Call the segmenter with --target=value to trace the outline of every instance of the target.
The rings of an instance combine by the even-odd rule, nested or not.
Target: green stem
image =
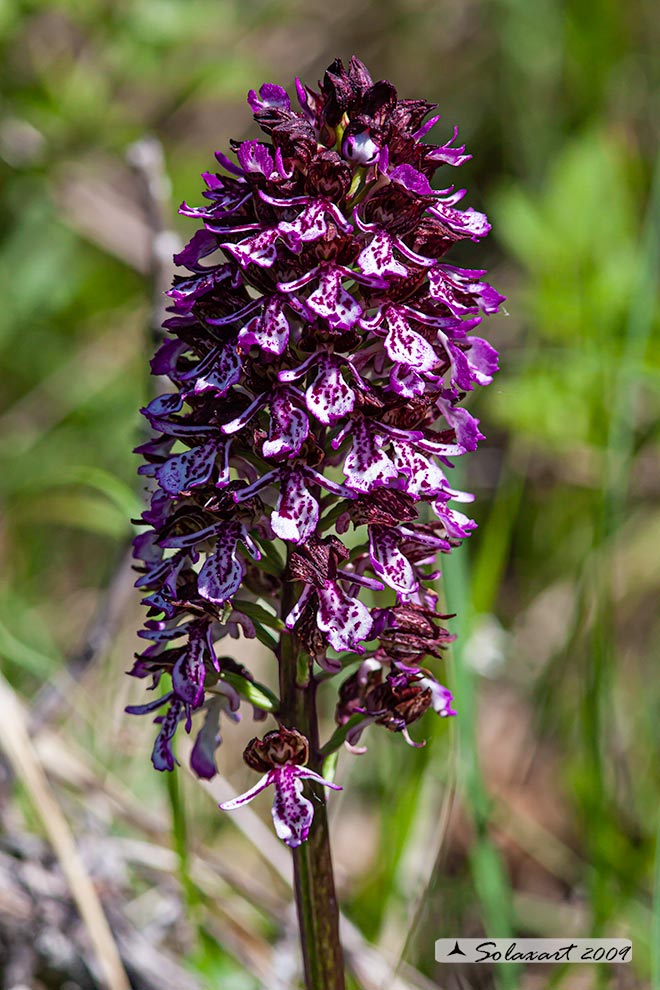
[[[324,789],[308,780],[307,785],[311,784],[314,818],[307,841],[293,851],[296,902],[307,990],[345,990],[343,955],[339,935],[339,911],[335,890]],[[300,641],[294,633],[283,630],[280,637],[279,654],[281,708],[280,719],[285,726],[297,729],[308,737],[310,745],[310,767],[321,771],[322,757],[320,752],[316,703],[316,683],[312,676],[310,660],[302,653]],[[291,583],[285,582],[282,615],[286,615],[294,603]]]

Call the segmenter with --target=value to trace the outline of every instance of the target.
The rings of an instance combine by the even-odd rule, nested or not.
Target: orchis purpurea
[[[469,390],[488,384],[497,368],[496,351],[475,332],[485,314],[496,313],[503,299],[475,270],[454,267],[443,260],[455,241],[482,239],[491,228],[482,212],[457,207],[465,191],[431,186],[437,168],[450,172],[471,157],[452,138],[438,147],[423,140],[437,120],[426,100],[400,99],[389,81],[374,82],[356,57],[347,67],[335,60],[315,92],[297,80],[298,111],[282,87],[267,83],[247,98],[264,138],[231,143],[233,158],[217,152],[219,170],[205,173],[204,205],[179,210],[202,225],[174,261],[187,272],[174,279],[166,337],[152,361],[153,374],[170,378],[174,390],[155,398],[143,411],[155,434],[137,449],[145,461],[139,472],[152,479],[151,498],[135,548],[149,617],[140,635],[149,642],[130,672],[157,689],[164,676],[172,686],[153,703],[129,709],[135,713],[164,708],[152,759],[157,770],[174,768],[172,741],[180,721],[190,733],[194,713],[206,713],[191,754],[193,768],[201,777],[213,776],[221,715],[236,720],[243,704],[260,717],[273,714],[281,727],[247,746],[246,761],[266,775],[246,795],[221,806],[233,810],[272,783],[277,835],[294,848],[307,838],[313,806],[301,793],[305,778],[333,787],[317,773],[324,755],[345,742],[352,751],[367,725],[381,725],[413,742],[407,728],[431,707],[441,716],[455,715],[450,693],[425,666],[451,639],[438,608],[436,559],[468,537],[475,524],[456,507],[472,497],[453,488],[447,478],[452,459],[474,450],[482,437],[476,420],[461,403]],[[280,662],[280,699],[256,681],[242,664],[215,651],[221,637],[259,638]],[[323,747],[316,736],[314,686],[352,665],[339,690],[336,733]]]

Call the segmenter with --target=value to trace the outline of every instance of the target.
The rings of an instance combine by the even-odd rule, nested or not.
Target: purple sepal
[[[407,268],[395,258],[393,251],[394,240],[385,229],[381,228],[375,234],[368,245],[362,250],[356,261],[364,274],[378,276],[382,278],[405,277],[408,273]]]

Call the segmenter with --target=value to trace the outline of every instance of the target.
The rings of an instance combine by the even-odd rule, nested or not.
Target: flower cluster
[[[333,674],[362,654],[364,663],[341,687],[337,723],[351,722],[350,745],[369,722],[402,732],[431,705],[441,715],[453,715],[450,695],[421,664],[451,638],[438,624],[435,559],[468,536],[474,524],[454,506],[472,499],[449,484],[450,459],[477,448],[479,422],[460,404],[467,391],[490,382],[498,364],[494,348],[474,333],[484,314],[497,312],[503,298],[482,279],[484,272],[447,265],[443,257],[456,241],[483,239],[490,227],[484,214],[457,206],[465,191],[433,188],[430,181],[439,166],[458,167],[469,158],[453,139],[438,147],[422,140],[438,118],[425,119],[435,107],[423,100],[400,100],[389,81],[374,82],[355,57],[346,69],[338,59],[329,67],[317,93],[297,81],[298,111],[283,88],[268,83],[247,98],[265,139],[231,143],[235,159],[218,152],[219,172],[205,173],[205,205],[179,210],[203,224],[174,261],[188,273],[174,278],[167,337],[152,361],[153,374],[170,378],[175,390],[159,396],[143,410],[155,435],[137,449],[146,461],[140,472],[153,479],[152,502],[142,518],[149,529],[134,544],[150,616],[141,635],[150,642],[131,672],[157,684],[166,673],[172,689],[138,712],[166,706],[152,758],[157,769],[173,769],[172,737],[180,720],[190,732],[192,713],[205,707],[206,719],[193,749],[193,766],[203,777],[213,774],[220,713],[236,718],[242,698],[254,701],[249,672],[215,652],[220,637],[242,633],[276,647],[271,629],[293,629],[314,661]],[[267,602],[283,598],[284,581],[300,588],[294,609],[278,617]],[[390,591],[390,607],[369,607],[373,592]]]

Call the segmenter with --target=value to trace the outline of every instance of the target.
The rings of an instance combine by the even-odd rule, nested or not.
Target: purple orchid
[[[151,362],[154,375],[169,377],[173,390],[152,400],[143,412],[155,434],[138,448],[152,493],[134,549],[149,618],[141,635],[148,643],[130,674],[172,687],[152,703],[129,709],[146,713],[164,708],[152,760],[158,770],[174,768],[173,738],[180,722],[188,733],[198,712],[205,714],[192,751],[192,768],[202,777],[213,776],[222,715],[236,720],[241,704],[278,717],[280,735],[296,729],[284,704],[230,657],[218,657],[215,644],[224,636],[258,638],[281,661],[281,642],[291,636],[308,657],[310,682],[338,672],[361,656],[363,665],[340,688],[339,727],[355,717],[346,740],[352,746],[367,725],[380,725],[409,739],[408,727],[432,707],[440,716],[454,715],[451,696],[423,664],[451,642],[436,604],[437,558],[469,536],[475,525],[457,506],[473,498],[450,485],[451,460],[475,449],[482,436],[477,419],[460,403],[472,389],[492,382],[498,354],[475,330],[504,300],[482,277],[486,272],[447,265],[444,257],[456,241],[479,241],[491,229],[483,213],[459,207],[465,191],[431,184],[438,167],[452,171],[470,158],[453,136],[437,147],[423,140],[438,118],[426,119],[435,106],[422,100],[399,99],[391,83],[374,81],[355,57],[346,68],[339,59],[330,66],[316,92],[297,80],[298,111],[282,87],[267,83],[247,98],[264,139],[231,143],[235,158],[218,152],[219,171],[204,174],[204,205],[180,210],[203,225],[174,260],[183,271],[174,278],[165,339]],[[305,778],[334,788],[302,759],[267,757],[254,740],[245,759],[265,776],[247,794],[222,806],[230,811],[273,784],[275,830],[292,847],[305,840],[313,808],[301,792]],[[372,592],[389,596],[389,605],[374,608]],[[321,749],[309,753],[312,766],[321,769]],[[346,545],[341,538],[352,527],[356,531]],[[271,732],[262,745],[276,746]]]

